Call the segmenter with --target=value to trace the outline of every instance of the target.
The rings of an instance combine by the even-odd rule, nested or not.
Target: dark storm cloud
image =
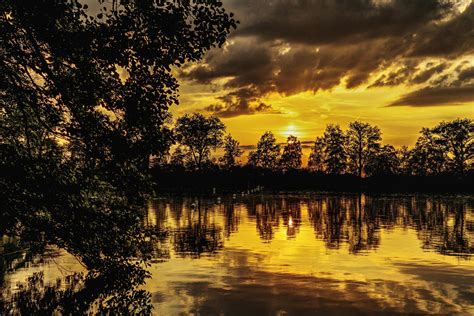
[[[430,82],[428,86],[405,95],[387,106],[411,106],[418,107],[429,106],[452,105],[470,102],[474,102],[474,68],[469,61],[463,61],[457,67],[435,80]],[[419,75],[423,75],[426,71],[430,73],[443,71],[447,68],[449,64],[445,63],[425,69],[427,70]]]
[[[386,56],[385,49],[390,45],[390,51],[394,54],[399,53],[398,45],[383,40],[379,40],[360,45],[350,44],[333,47],[324,46],[317,48],[304,45],[288,47],[284,45],[274,45],[270,43],[262,43],[256,47],[254,41],[230,44],[224,52],[209,54],[204,63],[193,68],[186,69],[181,73],[182,77],[202,83],[209,83],[221,78],[231,77],[223,87],[230,89],[242,89],[253,92],[250,97],[259,97],[271,92],[277,92],[285,95],[289,95],[303,91],[314,91],[330,89],[340,84],[342,79],[346,77],[346,84],[349,88],[357,86],[367,81],[370,73],[378,69],[385,61]],[[238,95],[243,95],[240,91],[236,91]],[[250,51],[254,53],[244,53]]]
[[[272,51],[266,46],[261,46],[257,41],[249,41],[240,39],[236,39],[234,44],[231,44],[228,49],[223,50],[219,49],[212,50],[206,57],[205,64],[202,64],[193,69],[184,69],[181,74],[183,77],[191,79],[201,83],[210,83],[216,79],[226,77],[233,77],[232,86],[236,87],[254,83],[258,83],[262,81],[273,68],[272,61]]]
[[[474,85],[469,85],[467,86],[462,86],[458,87],[454,86],[448,87],[430,87],[421,89],[405,95],[398,100],[390,104],[389,106],[404,106],[423,107],[430,106],[453,105],[474,101]]]
[[[439,56],[444,57],[448,56],[452,57],[466,54],[474,51],[474,2],[472,2],[463,13],[458,15],[445,23],[437,24],[431,24],[421,29],[417,36],[417,40],[410,53],[411,56]]]
[[[426,64],[423,64],[421,59],[414,60],[407,60],[396,69],[381,75],[377,80],[368,87],[396,86],[404,83],[417,84],[428,83],[434,76],[442,73],[451,66],[451,62],[444,62],[436,63],[430,62]],[[446,77],[443,81],[447,81]]]
[[[225,118],[258,113],[279,113],[271,108],[272,106],[259,101],[259,93],[254,90],[247,88],[242,88],[240,89],[217,98],[223,103],[221,104],[214,104],[207,107],[206,110],[212,112],[216,115]]]
[[[470,68],[462,69],[459,74],[458,79],[463,82],[466,81],[474,79],[474,67],[468,67]]]
[[[407,81],[413,73],[418,65],[418,61],[409,61],[400,65],[391,71],[381,75],[375,82],[370,85],[370,87],[374,87],[393,86],[399,85]]]
[[[446,62],[445,62],[435,65],[431,63],[426,66],[426,69],[420,71],[420,72],[416,73],[411,82],[415,84],[425,83],[435,75],[440,73],[447,69],[450,64]]]
[[[341,41],[351,41],[356,42],[373,38],[383,38],[402,35],[431,21],[436,20],[448,13],[452,6],[449,2],[436,0],[404,0],[382,1],[358,0],[269,0],[265,1],[237,0],[230,3],[230,7],[235,10],[238,18],[242,20],[242,26],[237,30],[236,35],[257,36],[262,39],[270,41],[281,39],[291,43],[318,44],[331,44]]]
[[[268,112],[275,113],[271,107],[259,101],[270,93],[289,95],[307,91],[329,90],[341,84],[350,89],[366,84],[371,87],[384,86],[426,84],[433,85],[433,80],[441,80],[438,85],[449,86],[444,82],[452,77],[444,74],[450,65],[449,61],[460,56],[474,53],[474,2],[462,14],[458,9],[462,1],[436,0],[271,0],[265,1],[231,0],[225,4],[229,10],[234,12],[241,23],[229,40],[229,45],[223,50],[213,50],[200,65],[182,70],[182,78],[205,84],[214,83],[219,79],[228,79],[222,87],[232,91],[220,97],[220,103],[209,106],[207,110],[224,117]],[[386,73],[373,82],[369,82],[371,76],[388,69],[396,69]],[[435,63],[426,63],[432,56],[441,61]],[[456,93],[454,88],[450,93]]]

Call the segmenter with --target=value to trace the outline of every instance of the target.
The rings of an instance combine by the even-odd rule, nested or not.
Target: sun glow
[[[296,125],[293,124],[289,124],[284,130],[282,134],[286,137],[292,136],[301,137],[302,135],[301,131],[299,129]]]

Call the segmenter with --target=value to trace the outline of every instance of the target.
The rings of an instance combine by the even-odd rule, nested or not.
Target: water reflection
[[[199,258],[202,253],[215,253],[223,247],[222,232],[220,228],[214,224],[208,225],[199,221],[196,223],[192,223],[185,227],[173,231],[173,239],[174,251],[181,256],[186,256],[188,255],[194,258]]]
[[[126,314],[132,311],[148,313],[151,309],[150,293],[140,288],[149,275],[144,262],[149,258],[154,245],[159,242],[152,230],[143,226],[136,214],[124,211],[109,214],[92,210],[67,214],[59,210],[46,216],[29,217],[29,221],[23,220],[16,225],[2,228],[0,235],[4,236],[0,244],[2,293],[0,303],[0,314],[27,315],[77,314],[100,313]],[[73,268],[66,268],[65,260],[74,260]],[[57,265],[57,272],[51,276],[49,266]]]
[[[159,314],[199,314],[262,315],[319,313],[330,314],[370,314],[417,313],[469,314],[474,312],[474,263],[471,259],[474,239],[474,200],[469,197],[381,196],[309,194],[305,195],[263,195],[232,199],[193,199],[163,199],[155,201],[148,212],[161,213],[160,218],[169,218],[160,223],[162,229],[170,231],[174,238],[170,238],[171,256],[170,260],[154,268],[152,279],[157,282],[147,288],[153,293],[155,310]],[[189,261],[180,258],[201,258]]]
[[[4,239],[2,243],[3,258],[0,266],[2,287],[11,299],[0,306],[4,311],[12,310],[12,301],[17,310],[57,310],[74,313],[79,311],[148,312],[153,304],[155,314],[294,314],[318,312],[328,314],[355,313],[374,314],[399,312],[416,313],[474,313],[474,244],[474,197],[388,196],[311,194],[281,195],[256,195],[233,197],[167,197],[150,201],[142,225],[122,236],[116,235],[120,230],[101,224],[102,230],[87,229],[87,237],[65,253],[48,246],[26,247],[18,240]],[[76,264],[70,264],[72,256],[82,254],[77,249],[86,252],[82,256],[98,263],[87,270]],[[145,268],[139,260],[133,261],[128,258],[141,258],[152,264]],[[100,243],[93,248],[94,239]],[[101,247],[108,248],[101,255]],[[110,260],[122,257],[128,260]]]
[[[412,282],[403,282],[382,278],[367,280],[342,279],[332,274],[318,275],[269,271],[262,269],[255,264],[253,254],[244,251],[232,250],[223,253],[219,268],[223,270],[215,277],[211,269],[204,272],[194,272],[208,275],[207,279],[194,276],[191,280],[178,273],[171,278],[163,291],[166,295],[156,306],[157,314],[175,315],[180,314],[224,315],[388,315],[405,313],[414,314],[434,313],[447,315],[460,314],[471,314],[474,310],[474,276],[471,270],[444,264],[405,263],[401,265],[402,272],[411,278]]]
[[[263,242],[271,242],[275,236],[275,232],[283,227],[286,231],[287,239],[296,238],[303,221],[302,212],[308,217],[308,222],[314,230],[315,238],[324,241],[326,249],[339,249],[342,245],[347,244],[349,253],[357,254],[377,249],[381,242],[380,229],[388,231],[396,227],[416,229],[423,248],[435,250],[442,254],[458,256],[468,259],[473,252],[474,229],[473,200],[467,197],[456,198],[412,196],[394,196],[382,197],[359,195],[298,195],[274,196],[264,195],[244,198],[239,201],[230,198],[219,204],[211,198],[198,200],[193,198],[168,200],[164,199],[154,201],[150,204],[149,217],[155,219],[147,224],[169,231],[173,237],[174,251],[178,255],[198,257],[204,253],[214,253],[223,247],[224,239],[230,238],[232,234],[238,232],[240,222],[244,216],[255,222],[255,228]]]

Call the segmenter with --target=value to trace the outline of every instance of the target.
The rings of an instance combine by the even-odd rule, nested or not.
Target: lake
[[[143,288],[150,293],[154,313],[160,315],[279,315],[322,314],[327,315],[417,313],[454,314],[474,314],[474,196],[377,195],[335,194],[240,194],[205,197],[161,197],[149,202],[144,225],[163,233],[153,250],[153,256],[148,271],[152,274]],[[83,267],[73,256],[52,246],[43,255],[30,258],[22,265],[8,264],[3,283],[3,295],[17,291],[26,278],[36,272],[43,271],[45,283],[54,283],[72,271],[84,271]]]

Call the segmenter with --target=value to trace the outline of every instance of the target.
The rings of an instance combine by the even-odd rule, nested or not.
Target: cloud
[[[271,60],[272,58],[272,53],[267,46],[260,45],[254,40],[236,39],[224,49],[213,49],[207,55],[204,63],[193,67],[187,68],[181,71],[180,76],[183,78],[192,80],[196,82],[208,84],[219,78],[232,78],[227,86],[237,87],[262,82],[267,75],[267,73],[272,71],[273,67]]]
[[[391,86],[396,86],[402,84],[408,80],[416,70],[419,63],[419,60],[410,60],[398,65],[394,65],[393,69],[379,76],[368,88],[376,87]]]
[[[434,56],[451,57],[463,55],[474,51],[474,2],[470,2],[469,6],[462,13],[443,23],[437,24],[431,24],[420,30],[419,35],[410,53],[411,56]]]
[[[468,67],[470,68],[462,69],[459,73],[458,79],[461,81],[466,81],[474,79],[474,67]]]
[[[228,0],[225,5],[241,22],[238,28],[231,36],[225,48],[211,51],[202,63],[184,69],[180,74],[181,78],[202,84],[218,85],[222,92],[216,103],[205,109],[222,117],[279,112],[261,100],[272,93],[291,95],[306,91],[315,92],[332,89],[341,85],[349,89],[361,86],[375,87],[405,85],[409,86],[426,85],[418,90],[420,95],[442,90],[453,95],[444,99],[455,100],[454,94],[460,93],[458,99],[463,99],[465,80],[460,77],[455,85],[450,70],[455,60],[474,54],[474,3],[469,0],[301,0],[270,0],[262,1],[240,0]],[[464,76],[473,76],[466,69]],[[436,102],[436,106],[450,102]],[[404,97],[410,102],[409,94]]]
[[[388,105],[389,106],[404,106],[423,107],[430,106],[453,105],[457,105],[474,101],[474,85],[465,86],[457,87],[453,86],[449,87],[430,87],[417,90],[403,96],[398,100]]]
[[[442,63],[435,65],[431,63],[427,65],[425,69],[421,70],[413,76],[411,82],[415,84],[425,83],[426,82],[430,79],[436,74],[438,74],[442,72],[448,68],[450,64],[447,62],[442,62]]]
[[[449,64],[445,63],[426,68],[426,70],[417,75],[413,81],[417,81],[416,79],[422,77],[421,82],[425,81],[435,73],[439,73],[446,70],[450,72],[436,79],[438,80],[431,81],[429,85],[405,95],[387,106],[408,106],[419,107],[449,105],[457,105],[474,101],[474,68],[469,61],[463,61],[452,70],[448,69]]]
[[[236,31],[236,35],[245,36],[257,36],[262,39],[268,41],[279,39],[287,42],[314,45],[333,44],[337,42],[350,42],[355,43],[369,39],[396,37],[409,33],[415,29],[432,21],[437,20],[449,13],[454,6],[451,2],[436,0],[415,0],[409,1],[403,0],[381,1],[359,0],[335,0],[331,1],[323,0],[270,0],[264,1],[236,0],[230,3],[230,8],[234,10],[241,21],[241,27]]]
[[[395,86],[408,83],[413,85],[427,83],[434,77],[446,71],[452,64],[451,62],[443,61],[438,63],[432,62],[424,63],[422,59],[415,59],[413,60],[408,60],[397,66],[393,69],[379,76],[369,87]],[[446,81],[448,77],[447,77],[440,81]]]
[[[223,103],[210,105],[204,109],[209,111],[222,118],[227,118],[258,113],[280,114],[280,112],[273,109],[272,106],[260,101],[259,100],[257,91],[247,88],[243,88],[217,98]]]

